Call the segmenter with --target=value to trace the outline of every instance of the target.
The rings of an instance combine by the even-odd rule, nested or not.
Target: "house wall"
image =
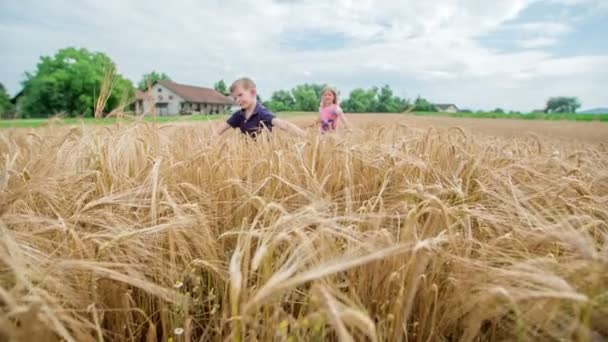
[[[454,113],[458,112],[457,108],[453,106],[450,106],[444,111],[450,113]]]
[[[439,112],[450,113],[456,113],[458,112],[458,108],[454,106],[450,106],[443,108],[439,108],[437,105],[437,108]]]
[[[158,102],[168,103],[167,114],[160,113],[158,108],[156,113],[158,116],[165,115],[173,116],[178,115],[182,112],[182,103],[184,103],[183,112],[190,114],[216,114],[217,110],[221,115],[230,110],[230,105],[214,104],[200,104],[200,109],[198,104],[186,102],[183,98],[173,92],[160,84],[156,84],[152,87],[151,92],[153,103],[146,99],[138,106],[136,103],[136,110],[138,114],[142,114],[142,108],[145,115],[150,115],[151,111],[151,105],[154,106]]]
[[[214,115],[219,114],[223,114],[229,111],[230,105],[218,104],[207,104],[205,105],[201,105],[201,114]]]
[[[163,102],[168,104],[167,114],[163,113],[162,114],[157,110],[156,114],[159,116],[163,115],[163,116],[167,115],[170,116],[179,115],[181,107],[181,103],[185,101],[179,96],[160,84],[155,84],[151,90],[151,94],[153,103],[146,98],[143,102],[143,110],[146,115],[149,115],[151,112],[151,105],[154,106],[158,102]]]
[[[229,107],[228,105],[217,104],[205,103],[198,104],[194,103],[186,103],[184,109],[185,113],[209,115],[222,114],[228,111]]]

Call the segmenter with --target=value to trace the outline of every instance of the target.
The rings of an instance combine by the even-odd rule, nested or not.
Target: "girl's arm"
[[[321,119],[318,118],[316,119],[308,126],[306,127],[310,127],[313,128],[317,126],[317,125],[321,123]]]
[[[322,123],[322,120],[318,117],[317,117],[310,126],[306,126],[308,127],[312,127],[313,128]],[[323,101],[321,100],[320,104],[319,102],[319,107],[317,113],[321,113],[320,112],[322,108],[322,105]]]
[[[350,130],[351,128],[351,126],[346,117],[343,111],[340,107],[337,107],[336,113],[339,118],[344,124],[346,128]]]

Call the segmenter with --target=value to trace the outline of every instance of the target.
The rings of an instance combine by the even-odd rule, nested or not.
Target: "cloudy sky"
[[[354,88],[390,84],[398,95],[412,98],[419,94],[435,102],[452,102],[463,108],[490,109],[497,107],[518,110],[541,108],[548,97],[559,95],[579,96],[585,108],[608,106],[608,0],[335,0],[174,0],[170,1],[88,0],[0,0],[0,80],[13,95],[19,90],[24,71],[33,71],[40,55],[50,55],[62,47],[75,46],[107,53],[116,63],[120,72],[136,83],[146,71],[155,70],[167,73],[177,82],[210,87],[217,79],[231,80],[242,75],[254,77],[263,98],[268,98],[274,90],[306,82],[328,83],[337,86],[344,95]]]

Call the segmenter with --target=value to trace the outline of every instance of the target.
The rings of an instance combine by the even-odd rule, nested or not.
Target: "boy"
[[[233,114],[219,129],[215,134],[215,138],[231,128],[239,128],[241,132],[250,136],[255,137],[262,129],[267,128],[270,132],[274,126],[300,136],[304,136],[305,132],[293,124],[277,118],[267,109],[261,104],[257,102],[256,96],[257,92],[255,83],[250,78],[242,78],[235,81],[230,87],[230,92],[237,102],[241,109]]]

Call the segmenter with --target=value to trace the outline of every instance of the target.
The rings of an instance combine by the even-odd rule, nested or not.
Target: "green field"
[[[31,128],[40,127],[49,124],[49,120],[56,120],[57,124],[70,125],[78,125],[82,123],[87,124],[98,124],[102,125],[113,124],[120,122],[129,122],[138,120],[153,121],[152,117],[138,118],[133,117],[119,118],[112,118],[96,119],[88,117],[89,118],[74,118],[48,119],[44,118],[24,119],[0,120],[0,128]],[[199,115],[193,116],[169,116],[157,117],[155,121],[164,123],[190,121],[214,121],[227,118],[226,115],[209,116]]]
[[[411,115],[422,116],[440,116],[464,118],[497,119],[550,120],[588,121],[608,122],[608,114],[550,114],[540,113],[518,114],[496,113],[468,113],[464,112],[454,113],[424,112],[412,112]],[[65,125],[94,124],[102,124],[100,125],[114,124],[118,122],[129,122],[137,120],[153,121],[152,117],[138,118],[130,116],[123,118],[109,118],[97,120],[93,118],[69,118],[53,119],[56,123]],[[193,115],[191,116],[165,116],[157,117],[155,120],[162,123],[200,121],[217,121],[227,119],[228,115]],[[34,119],[22,119],[0,120],[0,128],[32,128],[39,127],[49,124],[49,119],[43,118],[36,118]],[[311,115],[316,115],[312,112],[281,112],[276,114],[280,117],[293,117]],[[357,113],[352,113],[351,115],[357,115]]]
[[[479,113],[475,112],[471,113],[464,112],[452,113],[426,112],[418,112],[411,114],[423,116],[425,115],[432,116],[441,116],[456,117],[471,118],[494,119],[513,119],[536,120],[557,120],[580,121],[597,121],[608,122],[608,114],[593,114],[571,113],[527,113],[523,114],[519,113],[515,114],[501,113],[495,113],[491,112],[485,113]]]
[[[148,122],[156,121],[162,123],[185,122],[218,121],[226,120],[229,116],[227,115],[190,115],[188,116],[160,116],[155,119],[148,116],[142,118],[130,116],[119,118],[114,118],[95,119],[90,117],[84,118],[60,118],[48,119],[44,118],[24,119],[18,119],[0,120],[0,128],[33,128],[45,126],[53,119],[57,124],[68,125],[92,124],[105,125],[109,125],[121,122],[125,123],[140,120]],[[306,115],[312,115],[315,113],[307,112],[284,112],[277,115],[281,117],[290,117]]]

